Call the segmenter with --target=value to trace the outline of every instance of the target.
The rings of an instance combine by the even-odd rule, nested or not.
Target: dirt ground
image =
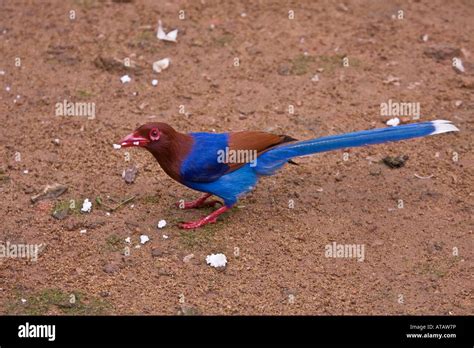
[[[474,1],[278,1],[103,1],[79,0],[75,1],[0,1],[0,74],[1,242],[13,244],[43,244],[37,261],[8,257],[0,258],[0,314],[286,314],[427,314],[458,315],[473,314],[473,177]],[[385,126],[386,117],[380,116],[380,105],[389,100],[420,103],[422,121],[448,118],[462,131],[383,145],[330,152],[298,160],[273,177],[262,179],[256,189],[215,224],[191,232],[178,229],[178,222],[197,219],[212,210],[178,210],[173,203],[181,199],[191,200],[201,195],[169,179],[149,153],[140,149],[116,150],[111,146],[142,123],[164,121],[183,132],[198,131],[264,130],[304,139]],[[94,103],[96,117],[56,116],[56,104],[64,101]],[[334,243],[364,246],[364,259],[326,257],[326,246]],[[61,196],[32,203],[31,197],[53,182],[69,187]],[[162,19],[166,32],[178,27],[177,44],[156,39],[157,20]],[[216,269],[206,264],[206,255],[223,252],[229,260],[225,269]],[[404,167],[392,169],[380,162],[385,156],[409,156]],[[139,169],[134,183],[128,185],[121,176],[124,169],[134,165]],[[167,57],[171,59],[170,67],[158,74],[152,71],[152,62]],[[466,72],[455,72],[451,58],[461,57]],[[85,198],[94,203],[90,213],[79,212]],[[107,214],[107,206],[116,206],[128,198],[135,198]],[[149,235],[150,242],[140,245],[140,235]],[[119,79],[126,73],[133,79],[127,84]],[[156,228],[159,219],[168,221],[163,229]],[[66,216],[52,217],[54,211],[66,211]]]

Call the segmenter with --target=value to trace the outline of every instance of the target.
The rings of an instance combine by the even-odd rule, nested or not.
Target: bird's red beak
[[[149,140],[140,135],[136,132],[133,132],[122,139],[119,144],[123,147],[142,146],[146,146],[149,142]]]

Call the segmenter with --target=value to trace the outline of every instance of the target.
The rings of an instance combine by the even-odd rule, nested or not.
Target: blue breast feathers
[[[228,164],[218,162],[218,151],[223,151],[228,145],[228,134],[204,133],[190,133],[194,139],[193,148],[181,165],[180,176],[186,182],[211,182],[216,180],[229,170]]]

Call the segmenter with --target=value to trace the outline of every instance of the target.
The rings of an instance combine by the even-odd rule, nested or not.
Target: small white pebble
[[[167,224],[165,220],[160,220],[158,223],[157,227],[160,229],[164,228],[166,225]]]
[[[0,75],[5,75],[5,71],[1,70],[0,73]]]
[[[116,149],[120,149],[121,147],[121,145],[117,144],[113,144],[113,148]]]
[[[82,229],[81,231],[80,229],[80,234],[84,234],[88,231],[86,229]]]
[[[163,239],[168,239],[169,237],[170,236],[164,234],[162,235]]]
[[[54,144],[59,145],[60,144],[60,140],[57,138],[56,137],[53,141]]]
[[[122,83],[127,83],[131,81],[131,78],[127,75],[125,75],[120,78]]]
[[[422,37],[422,41],[425,42],[427,42],[429,38],[428,34],[424,34]]]
[[[220,253],[218,254],[212,254],[207,256],[206,259],[207,264],[208,264],[213,267],[223,267],[226,265],[227,261],[226,257],[224,254]]]
[[[4,89],[8,92],[12,89],[10,88],[12,87],[8,86]]]
[[[241,12],[241,17],[244,18],[248,15],[244,12],[242,14]]]
[[[463,101],[461,100],[456,100],[455,102],[455,106],[458,107],[462,105],[463,103]]]
[[[394,118],[389,119],[386,123],[388,126],[396,126],[400,124],[400,119],[396,117]]]
[[[137,249],[142,247],[139,245],[135,245],[136,250]]]
[[[134,204],[133,204],[129,207],[133,209],[134,208]]]
[[[125,237],[125,242],[127,243],[131,243],[131,237],[127,237],[126,239]]]
[[[140,238],[140,243],[143,244],[147,243],[150,240],[148,236],[146,235],[141,235]]]
[[[81,212],[85,212],[89,213],[90,212],[92,207],[92,203],[86,198],[83,203],[81,210]]]
[[[22,303],[26,303],[28,301],[26,299],[22,298],[21,301]]]
[[[316,74],[311,78],[311,81],[316,82],[317,82],[321,79],[319,79],[319,76],[320,75]]]
[[[151,83],[153,86],[157,86],[158,84],[158,80],[157,79],[153,79],[151,82]]]
[[[22,96],[18,95],[17,94],[16,99],[20,99],[21,97]]]
[[[28,170],[24,170],[23,172],[24,174],[28,174],[30,172]]]
[[[106,212],[106,216],[110,216],[111,215],[110,212]]]

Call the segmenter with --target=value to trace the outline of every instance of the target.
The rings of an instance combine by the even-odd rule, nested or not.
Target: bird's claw
[[[180,201],[176,203],[176,206],[181,209],[190,209],[206,207],[213,207],[217,204],[222,204],[220,201],[216,200],[206,201],[210,196],[211,198],[211,194],[208,193],[203,196],[193,201],[188,202]]]
[[[223,205],[223,203],[217,200],[211,200],[213,201],[203,202],[192,201],[190,202],[178,202],[175,204],[177,208],[185,210],[186,209],[196,209],[208,207],[213,207],[217,204]]]
[[[232,208],[232,206],[224,206],[220,208],[213,212],[209,215],[200,219],[200,220],[189,222],[185,222],[180,225],[181,228],[186,229],[193,229],[198,228],[204,225],[216,222],[218,217],[225,212]]]
[[[216,223],[217,219],[217,218],[210,219],[202,218],[204,219],[189,222],[185,222],[181,223],[179,227],[183,229],[195,229],[211,223]]]

